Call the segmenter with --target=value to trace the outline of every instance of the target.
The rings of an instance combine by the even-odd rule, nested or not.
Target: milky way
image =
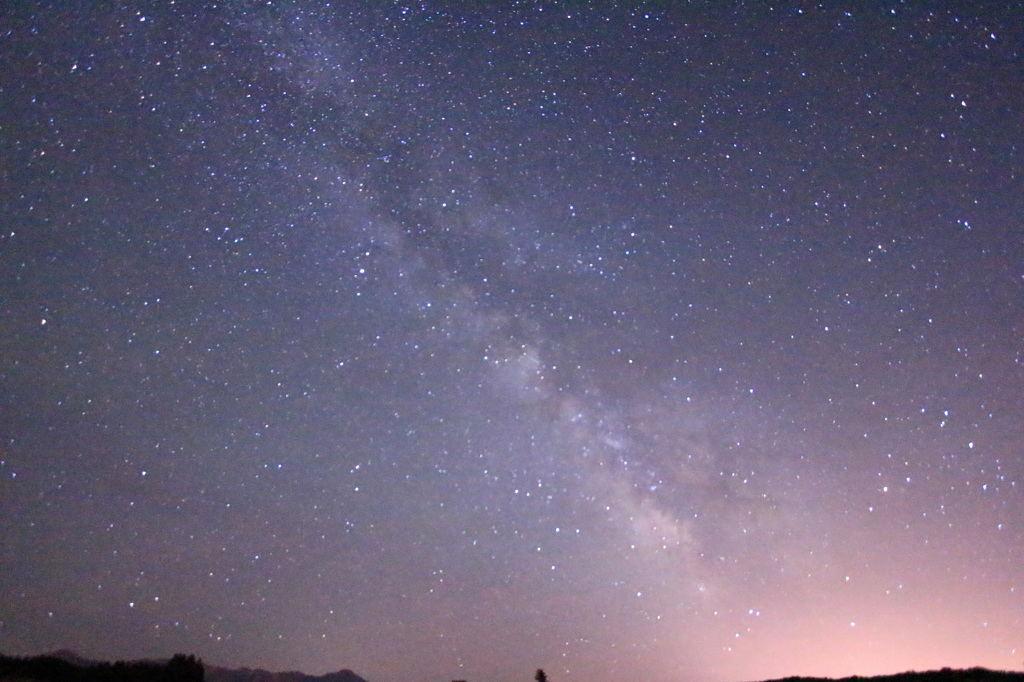
[[[553,680],[750,680],[801,674],[850,675],[950,666],[1019,669],[1024,658],[1024,225],[1020,9],[999,3],[847,3],[839,6],[700,3],[292,3],[17,3],[2,10],[0,138],[0,642],[7,655],[68,649],[106,660],[193,653],[209,663],[317,673],[349,667],[369,680],[528,680],[539,667]]]

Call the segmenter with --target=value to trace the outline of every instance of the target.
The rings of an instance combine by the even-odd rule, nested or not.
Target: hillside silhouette
[[[976,667],[968,669],[955,669],[945,668],[935,671],[918,672],[914,671],[890,675],[867,677],[856,676],[841,678],[793,677],[781,678],[767,682],[912,682],[1024,682],[1024,673],[996,671]]]
[[[26,681],[47,682],[368,682],[349,669],[317,676],[296,672],[271,672],[259,669],[233,669],[215,666],[207,666],[191,655],[177,654],[168,661],[118,661],[113,663],[90,660],[70,650],[62,650],[49,654],[32,657],[16,657],[0,655],[0,682]]]

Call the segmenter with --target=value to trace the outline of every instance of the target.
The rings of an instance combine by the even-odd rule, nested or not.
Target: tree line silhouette
[[[202,661],[193,655],[177,654],[165,663],[144,661],[85,664],[74,663],[55,656],[42,656],[22,658],[0,655],[0,679],[14,679],[37,680],[41,682],[204,682],[204,669]]]

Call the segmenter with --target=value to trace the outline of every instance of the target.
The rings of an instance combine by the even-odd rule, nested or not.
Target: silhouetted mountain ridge
[[[1024,682],[1024,673],[999,671],[994,671],[977,667],[968,669],[956,669],[944,668],[940,670],[920,672],[914,671],[882,676],[866,677],[855,676],[842,678],[793,677],[781,678],[766,682],[918,682]]]
[[[50,653],[44,654],[41,656],[55,658],[79,666],[86,667],[98,664],[100,661],[86,658],[77,652],[71,649],[62,649]]]
[[[206,666],[206,682],[366,682],[366,680],[350,670],[346,669],[318,676],[309,675],[304,673],[295,671],[279,672],[271,672],[260,669],[233,669],[214,666]]]

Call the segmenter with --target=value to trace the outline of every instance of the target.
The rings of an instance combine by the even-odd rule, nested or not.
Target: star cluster
[[[801,674],[850,675],[947,666],[1021,667],[1024,608],[1024,236],[1020,122],[1024,109],[1020,11],[1009,4],[815,3],[486,3],[300,2],[16,3],[2,10],[0,169],[0,638],[8,655],[68,648],[107,659],[193,653],[214,664],[322,672],[347,667],[372,680],[525,679],[539,666],[553,679],[750,680]]]

